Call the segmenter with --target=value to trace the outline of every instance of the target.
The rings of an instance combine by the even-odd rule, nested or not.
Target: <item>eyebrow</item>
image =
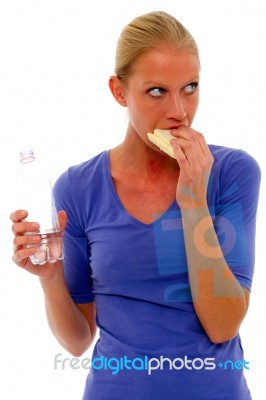
[[[162,87],[166,85],[162,83],[159,83],[161,82],[155,80],[150,80],[152,81],[144,81],[144,85],[158,87]],[[182,86],[184,87],[193,82],[198,81],[200,80],[200,76],[198,75],[195,76],[189,80]]]

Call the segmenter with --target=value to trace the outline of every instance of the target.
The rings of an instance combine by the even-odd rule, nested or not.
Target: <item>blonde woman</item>
[[[37,231],[38,225],[25,221],[26,211],[18,210],[12,214],[14,241],[14,263],[28,271],[38,275],[44,292],[48,321],[52,331],[62,346],[73,355],[80,356],[93,344],[97,327],[99,331],[83,396],[84,400],[150,399],[171,400],[248,400],[252,398],[243,373],[249,362],[244,359],[239,330],[247,312],[254,268],[254,250],[255,224],[260,182],[260,170],[256,161],[245,151],[206,143],[203,135],[192,127],[199,100],[200,63],[198,49],[194,39],[184,26],[172,16],[164,12],[152,12],[133,19],[123,30],[117,44],[115,75],[110,76],[109,85],[115,100],[128,111],[128,125],[124,140],[121,144],[69,169],[58,178],[54,192],[64,237],[65,253],[64,261],[39,267],[31,264],[29,257],[34,250],[25,247],[35,238],[22,235],[27,231]],[[171,157],[149,140],[149,134],[157,129],[167,131],[172,135],[167,144]]]

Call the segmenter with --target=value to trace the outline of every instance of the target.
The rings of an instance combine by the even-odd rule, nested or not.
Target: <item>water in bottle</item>
[[[18,175],[18,196],[20,200],[20,208],[26,210],[28,214],[27,220],[33,222],[39,222],[39,232],[26,232],[25,235],[41,236],[41,242],[35,245],[28,245],[28,247],[35,247],[36,251],[34,255],[30,257],[32,263],[42,265],[48,262],[52,263],[63,259],[63,244],[61,232],[57,216],[57,212],[54,201],[51,182],[45,168],[36,158],[33,150],[24,150],[20,152],[20,159]]]

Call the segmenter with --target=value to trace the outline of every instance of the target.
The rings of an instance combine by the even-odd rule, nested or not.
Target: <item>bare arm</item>
[[[189,276],[192,295],[195,310],[200,321],[211,341],[217,343],[223,342],[232,338],[238,333],[241,324],[247,312],[249,300],[249,291],[241,286],[236,279],[227,264],[224,258],[213,226],[212,219],[207,209],[194,209],[192,210],[183,210],[182,215]],[[206,232],[208,232],[208,236],[206,239]]]
[[[180,172],[176,194],[176,198],[181,210],[182,216],[189,278],[193,302],[197,316],[210,340],[215,343],[220,343],[231,339],[236,335],[248,309],[249,293],[247,289],[242,288],[228,266],[222,253],[207,205],[207,191],[208,181],[213,162],[213,158],[203,136],[191,128],[184,128],[173,131],[176,138],[172,142],[176,158],[180,168]],[[206,242],[206,232],[208,237]]]
[[[70,353],[75,356],[79,357],[87,350],[94,340],[96,332],[95,313],[95,302],[77,305],[75,304],[69,294],[62,274],[55,276],[52,280],[40,279],[44,294],[45,304],[48,323],[51,330],[61,345]]]
[[[14,251],[13,260],[18,266],[31,273],[38,276],[44,293],[45,303],[48,322],[51,330],[59,342],[67,351],[76,356],[80,356],[90,346],[94,339],[96,331],[95,316],[95,307],[94,303],[90,303],[78,305],[74,303],[69,293],[65,282],[62,261],[54,263],[50,263],[40,266],[33,265],[28,257],[34,253],[35,249],[25,247],[29,243],[37,243],[41,239],[36,236],[24,236],[25,231],[34,231],[38,230],[38,224],[25,221],[27,215],[20,210],[16,210],[10,217],[13,223],[12,229],[15,236],[14,241]],[[59,212],[59,217],[60,225],[63,232],[67,222],[67,217],[65,212]]]

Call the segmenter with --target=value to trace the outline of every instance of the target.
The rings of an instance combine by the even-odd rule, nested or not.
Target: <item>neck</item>
[[[163,175],[174,174],[178,174],[179,170],[177,161],[167,155],[151,149],[135,131],[128,129],[124,141],[118,146],[112,149],[110,153],[111,163],[111,168],[116,169],[122,169],[126,172],[137,174],[143,177],[157,178]]]

